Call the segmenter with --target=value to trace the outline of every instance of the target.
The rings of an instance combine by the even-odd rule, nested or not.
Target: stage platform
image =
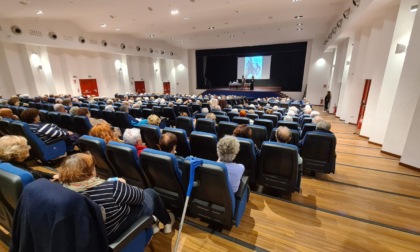
[[[254,90],[250,90],[223,88],[211,89],[207,89],[204,93],[203,91],[202,95],[208,94],[219,95],[217,96],[224,95],[229,95],[244,96],[252,98],[276,97],[280,96],[281,91],[281,87],[255,87]]]

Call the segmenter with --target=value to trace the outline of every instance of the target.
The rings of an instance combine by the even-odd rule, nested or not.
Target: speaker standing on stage
[[[331,100],[331,95],[330,91],[328,91],[326,97],[325,95],[325,100],[324,111],[327,111],[328,113],[330,98]]]
[[[254,90],[254,86],[255,82],[254,77],[253,75],[250,81],[250,90]]]

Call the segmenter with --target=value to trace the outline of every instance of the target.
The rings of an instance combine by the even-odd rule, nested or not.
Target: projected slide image
[[[253,75],[255,79],[261,79],[262,75],[263,56],[255,56],[253,57],[245,57],[244,73],[245,77],[245,78],[249,79],[252,78]]]

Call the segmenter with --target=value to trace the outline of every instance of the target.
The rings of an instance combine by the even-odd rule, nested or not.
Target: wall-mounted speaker
[[[11,29],[11,30],[14,34],[18,35],[22,34],[22,31],[20,27],[16,26],[12,26]]]
[[[104,40],[101,41],[102,46],[106,47],[107,46],[107,42]]]
[[[124,43],[121,43],[120,46],[120,48],[124,50],[126,47]]]
[[[84,44],[86,41],[84,37],[80,36],[78,40],[79,40],[80,43]]]
[[[56,40],[58,36],[57,36],[55,32],[49,32],[49,33],[48,35],[50,39],[55,40]]]

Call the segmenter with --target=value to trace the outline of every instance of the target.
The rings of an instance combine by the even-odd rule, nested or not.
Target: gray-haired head
[[[140,143],[142,142],[141,134],[140,133],[140,129],[136,128],[128,128],[124,131],[123,138],[124,143],[129,144],[135,146]]]
[[[322,130],[329,131],[331,128],[331,124],[328,122],[325,121],[321,121],[317,123],[316,129],[318,130]]]
[[[233,136],[228,136],[228,135],[222,138],[221,138],[217,144],[217,153],[220,161],[225,162],[232,162],[235,158],[239,151],[240,147],[239,141]]]

